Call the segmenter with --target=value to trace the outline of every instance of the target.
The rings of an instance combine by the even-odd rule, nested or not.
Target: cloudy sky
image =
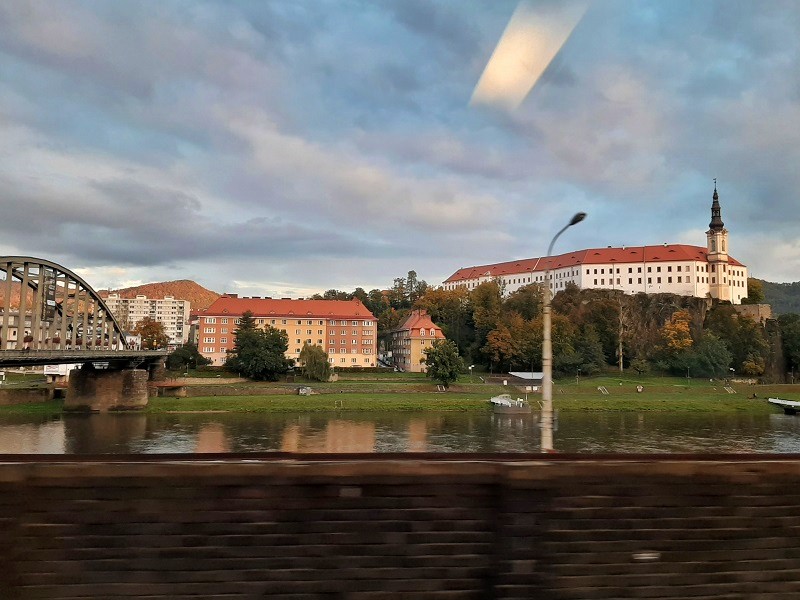
[[[589,218],[560,237],[557,250],[670,242],[704,245],[716,176],[732,255],[749,266],[752,275],[774,281],[800,281],[800,4],[794,0],[603,0],[592,4],[532,91],[515,109],[469,104],[474,89],[518,3],[514,0],[306,0],[115,2],[18,0],[0,3],[0,255],[28,255],[51,259],[80,273],[96,288],[187,278],[220,292],[301,296],[328,289],[382,288],[412,269],[435,285],[460,267],[541,255],[553,234],[578,210]],[[531,10],[548,10],[545,2],[531,2]]]

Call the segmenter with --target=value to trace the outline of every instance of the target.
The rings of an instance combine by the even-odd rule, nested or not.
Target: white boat
[[[531,413],[531,407],[527,400],[521,398],[513,399],[510,394],[501,394],[490,399],[494,413],[505,414],[527,414]]]
[[[768,398],[768,403],[781,407],[787,415],[793,415],[797,414],[800,409],[800,402],[797,401],[787,400],[776,398]]]

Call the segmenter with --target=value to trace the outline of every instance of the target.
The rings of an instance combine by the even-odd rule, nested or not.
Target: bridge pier
[[[64,404],[64,410],[75,411],[102,412],[144,409],[148,401],[148,389],[149,369],[139,369],[103,370],[97,369],[90,363],[86,363],[79,369],[73,370],[70,375],[68,389]]]

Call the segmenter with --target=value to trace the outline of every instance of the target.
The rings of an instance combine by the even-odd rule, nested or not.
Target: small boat
[[[788,415],[796,415],[800,409],[800,402],[797,401],[787,400],[776,398],[768,398],[768,403],[781,407],[784,411],[784,413]]]
[[[527,414],[531,413],[531,407],[527,400],[521,398],[513,399],[510,394],[501,394],[490,399],[493,408],[493,412],[499,414]]]

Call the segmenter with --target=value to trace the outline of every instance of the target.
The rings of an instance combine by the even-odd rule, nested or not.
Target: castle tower
[[[707,255],[709,267],[709,287],[711,298],[731,301],[731,290],[728,273],[728,232],[725,228],[721,216],[721,209],[715,180],[715,184],[711,212],[711,220],[707,234]]]

